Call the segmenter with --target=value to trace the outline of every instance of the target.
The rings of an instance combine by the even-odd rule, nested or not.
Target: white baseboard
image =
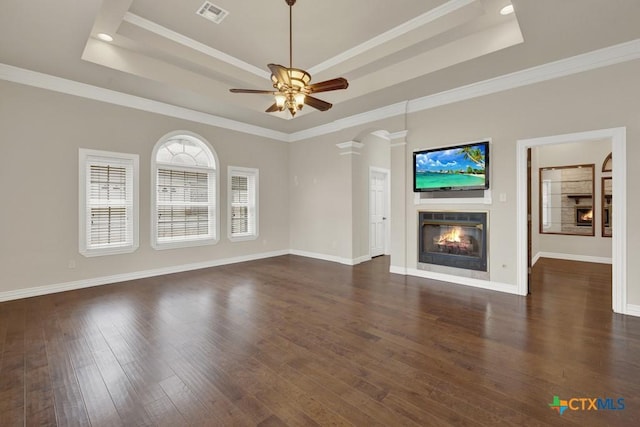
[[[106,276],[63,283],[10,291],[0,293],[0,302],[32,297],[73,290],[134,280],[219,266],[275,257],[289,254],[333,262],[351,266],[370,260],[370,256],[364,256],[354,259],[349,259],[323,254],[297,250],[282,250],[209,261],[135,272]],[[463,277],[392,265],[389,273],[419,277],[448,282],[467,286],[518,295],[516,286],[503,283]],[[537,258],[545,257],[602,263],[605,258],[589,257],[577,259],[573,255],[546,253],[538,253]],[[628,304],[626,314],[640,317],[640,305]],[[560,258],[559,255],[563,255],[575,258]]]
[[[468,286],[478,288],[501,292],[518,295],[517,286],[509,284],[472,278],[462,277],[441,273],[411,268],[406,268],[406,274],[412,276],[425,278]]]
[[[371,260],[371,256],[363,256],[358,258],[352,259],[340,257],[332,255],[318,253],[299,250],[293,249],[289,251],[290,254],[310,258],[327,261],[338,263],[345,265],[353,266],[358,264],[364,262]]]
[[[531,264],[532,266],[536,266],[535,265],[541,257],[541,253],[539,252],[533,256]]]
[[[391,265],[390,268],[390,273],[394,274],[407,275],[407,271],[406,267],[399,266],[395,266]]]
[[[369,261],[373,258],[371,256],[367,255],[363,256],[362,256],[353,260],[354,264],[352,265],[356,265],[365,262]]]
[[[627,304],[626,311],[625,315],[640,317],[640,305]]]
[[[22,289],[0,293],[0,302],[32,297],[61,292],[133,280],[176,273],[189,271],[262,259],[290,254],[288,250],[275,251],[215,260],[197,263],[187,264],[155,269],[80,280],[71,282]]]
[[[536,255],[538,258],[549,258],[567,260],[585,262],[607,264],[612,264],[612,258],[583,255],[568,254],[548,252],[540,252]]]

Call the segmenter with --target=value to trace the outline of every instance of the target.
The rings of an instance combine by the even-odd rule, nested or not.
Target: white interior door
[[[386,251],[386,240],[387,232],[386,228],[388,223],[387,217],[388,205],[388,171],[372,169],[370,171],[369,199],[370,233],[370,257],[384,255]]]

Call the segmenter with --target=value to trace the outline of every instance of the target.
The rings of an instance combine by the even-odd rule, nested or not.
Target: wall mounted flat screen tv
[[[413,176],[414,192],[466,190],[489,189],[489,141],[481,141],[455,146],[417,151],[413,155]]]

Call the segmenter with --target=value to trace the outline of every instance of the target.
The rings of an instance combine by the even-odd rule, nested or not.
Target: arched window
[[[163,137],[155,146],[152,157],[152,246],[157,249],[213,244],[218,242],[218,164],[215,152],[202,137],[188,132],[174,132]]]

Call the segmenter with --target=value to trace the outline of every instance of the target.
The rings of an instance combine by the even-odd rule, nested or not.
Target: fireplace
[[[591,206],[586,206],[580,207],[581,206],[575,208],[576,216],[576,226],[591,226],[593,219],[593,210]]]
[[[419,212],[419,262],[471,270],[487,272],[487,212]]]

